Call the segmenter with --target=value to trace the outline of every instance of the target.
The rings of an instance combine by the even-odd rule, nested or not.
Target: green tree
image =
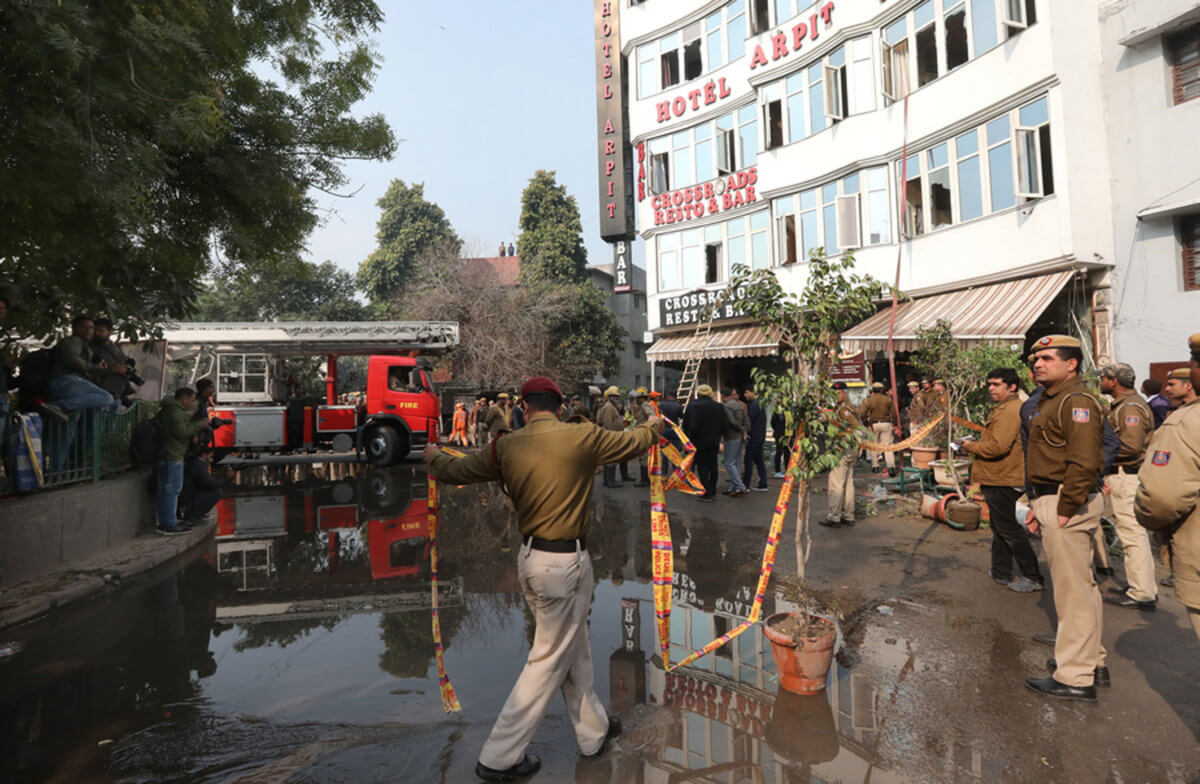
[[[520,282],[523,297],[530,301],[564,301],[564,305],[546,326],[551,336],[547,364],[565,384],[588,380],[597,375],[612,375],[619,371],[621,351],[628,336],[606,304],[604,296],[588,277],[586,250],[583,243],[581,218],[576,200],[556,181],[554,171],[538,170],[523,191],[519,235]]]
[[[553,171],[537,170],[522,193],[519,242],[520,272],[522,283],[531,282],[536,279],[567,283],[580,283],[587,280],[587,258],[582,236],[582,227],[579,209],[575,198],[567,193],[565,186],[558,184]]]
[[[233,264],[270,264],[298,253],[317,220],[312,189],[333,191],[347,183],[341,164],[348,159],[386,159],[394,152],[395,140],[381,114],[355,118],[350,109],[369,92],[377,65],[369,40],[383,16],[375,0],[309,0],[146,4],[135,0],[34,2],[25,0],[0,5],[0,81],[5,117],[0,126],[4,187],[0,189],[0,282],[19,283],[21,311],[15,318],[27,335],[46,336],[81,311],[105,312],[137,326],[153,328],[169,315],[189,310],[214,252]]]
[[[410,185],[399,179],[394,179],[377,203],[382,211],[378,224],[376,249],[359,267],[359,283],[375,307],[380,308],[411,284],[415,262],[422,253],[450,242],[457,251],[461,243],[441,208],[424,198],[424,185],[420,183]]]
[[[358,292],[354,276],[329,260],[318,265],[294,258],[268,271],[243,267],[219,270],[213,275],[211,285],[200,295],[192,319],[203,321],[347,321],[364,320],[367,308],[357,299]]]
[[[785,372],[754,367],[752,374],[757,393],[783,411],[795,432],[794,451],[797,506],[797,575],[803,579],[811,547],[808,494],[812,482],[821,472],[835,467],[843,454],[858,445],[860,436],[834,415],[838,394],[832,387],[831,366],[837,354],[840,334],[876,310],[875,302],[885,287],[874,279],[854,273],[854,257],[828,258],[819,247],[809,260],[807,277],[800,293],[785,292],[772,269],[752,270],[738,265],[726,291],[745,290],[746,296],[738,304],[771,340],[778,340]]]

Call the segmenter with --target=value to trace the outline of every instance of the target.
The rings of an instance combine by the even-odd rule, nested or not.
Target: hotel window
[[[1166,38],[1166,47],[1169,53],[1171,66],[1173,99],[1176,105],[1192,100],[1200,96],[1200,25],[1196,25]]]
[[[783,81],[776,81],[764,87],[763,115],[765,135],[765,149],[769,150],[782,146],[784,141]]]
[[[1047,99],[1044,97],[1021,108],[1018,114],[1018,125],[1015,131],[1015,146],[1017,157],[1017,195],[1027,199],[1038,198],[1054,193],[1050,131]]]
[[[754,104],[735,112],[681,131],[651,139],[648,143],[650,162],[650,188],[653,193],[661,193],[709,181],[755,164],[759,145]]]
[[[700,78],[708,73],[744,56],[746,33],[746,0],[735,0],[701,20],[694,22],[659,39],[640,46],[636,50],[638,85],[637,94],[639,98],[645,98],[682,83]]]
[[[1044,96],[1028,104],[909,157],[906,177],[897,161],[897,183],[904,179],[903,235],[909,238],[934,230],[968,221],[1015,206],[1017,198],[1031,199],[1054,193],[1048,99]]]
[[[1008,32],[1008,37],[1012,37],[1036,22],[1036,5],[1035,0],[1001,0],[1001,6],[1004,24]]]
[[[875,100],[871,42],[869,35],[848,42],[845,46],[837,48],[822,59],[760,88],[760,101],[763,105],[764,135],[765,150],[799,141],[851,115],[875,110]]]
[[[1184,290],[1191,291],[1200,290],[1200,215],[1190,215],[1180,219],[1180,229],[1182,266]]]
[[[783,265],[810,258],[814,251],[823,247],[827,255],[867,245],[883,244],[890,241],[890,203],[887,184],[887,167],[883,166],[852,173],[840,179],[793,195],[776,198],[772,203],[775,219],[777,264]]]
[[[901,218],[901,231],[906,238],[912,238],[924,234],[924,178],[922,177],[921,158],[919,154],[909,155],[905,165],[897,164],[897,174],[901,181],[904,195],[904,209]]]
[[[760,270],[770,265],[769,244],[769,211],[760,210],[747,216],[740,216],[703,227],[661,234],[656,239],[656,249],[659,268],[659,291],[682,289],[691,290],[707,284],[719,283],[727,279],[733,267],[740,265]]]
[[[824,101],[826,118],[831,125],[847,117],[848,93],[846,74],[845,51],[844,47],[840,47],[828,57],[823,69],[824,89]]]
[[[671,187],[670,164],[670,141],[668,137],[659,137],[648,142],[651,167],[651,177],[650,188],[653,193],[661,194],[669,191]]]
[[[1035,0],[927,0],[882,29],[882,92],[888,101],[897,101],[916,89],[952,71],[999,44],[1001,22],[1012,37],[1036,20]]]
[[[747,168],[756,165],[759,146],[757,126],[756,108],[753,104],[738,110],[737,117],[740,146],[740,158],[737,162],[739,168]]]
[[[750,0],[751,4],[751,35],[757,35],[765,32],[771,27],[770,12],[770,0]]]

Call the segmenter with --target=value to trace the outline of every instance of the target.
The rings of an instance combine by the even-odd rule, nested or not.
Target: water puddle
[[[487,733],[523,663],[534,628],[515,581],[515,520],[494,487],[445,489],[439,546],[441,623],[447,671],[465,710],[449,716],[441,708],[431,631],[425,474],[416,465],[384,470],[337,465],[247,468],[217,510],[218,534],[210,552],[181,571],[13,635],[14,652],[0,662],[0,742],[9,780],[95,782],[467,782]],[[611,751],[597,760],[580,759],[563,704],[556,698],[530,749],[545,761],[536,782],[753,782],[1002,781],[1017,773],[994,738],[1007,733],[983,696],[936,688],[951,667],[967,673],[950,685],[1013,665],[955,657],[952,650],[911,642],[942,621],[939,611],[901,598],[879,608],[879,600],[856,596],[843,628],[848,643],[820,696],[780,693],[771,648],[757,626],[686,669],[665,672],[654,631],[646,499],[632,492],[599,497],[588,547],[598,581],[590,620],[596,688],[627,729]],[[744,620],[754,593],[765,528],[723,527],[707,517],[672,520],[676,553],[675,606],[670,625],[670,657],[677,660]],[[977,727],[947,726],[937,713],[955,711],[958,699]],[[797,607],[771,591],[763,616]],[[998,633],[994,646],[1015,644]],[[1017,736],[1034,738],[1045,726]]]

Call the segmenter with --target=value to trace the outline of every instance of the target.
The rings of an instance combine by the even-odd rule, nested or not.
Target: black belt
[[[1118,465],[1120,466],[1114,466],[1106,473],[1109,475],[1120,473],[1136,475],[1139,471],[1141,465],[1135,466]]]
[[[1041,484],[1035,483],[1030,485],[1031,500],[1041,497],[1057,494],[1061,486],[1059,483]]]
[[[577,539],[559,540],[551,540],[527,535],[523,535],[523,543],[533,549],[554,553],[572,553],[578,550],[586,550],[586,541],[583,536]]]

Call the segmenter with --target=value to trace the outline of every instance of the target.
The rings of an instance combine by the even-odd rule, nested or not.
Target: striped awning
[[[1045,275],[968,288],[929,296],[898,304],[893,344],[898,351],[911,351],[917,348],[916,333],[919,328],[932,325],[941,318],[948,321],[956,338],[968,345],[1007,342],[1023,342],[1028,331],[1076,272],[1068,270]],[[884,309],[842,334],[841,343],[843,350],[886,350],[890,321],[890,307]]]
[[[654,361],[686,361],[694,350],[704,349],[702,357],[706,359],[721,359],[745,357],[774,356],[778,354],[778,341],[769,340],[755,324],[720,329],[714,328],[705,340],[692,333],[665,336],[656,340],[646,353],[648,359]]]

